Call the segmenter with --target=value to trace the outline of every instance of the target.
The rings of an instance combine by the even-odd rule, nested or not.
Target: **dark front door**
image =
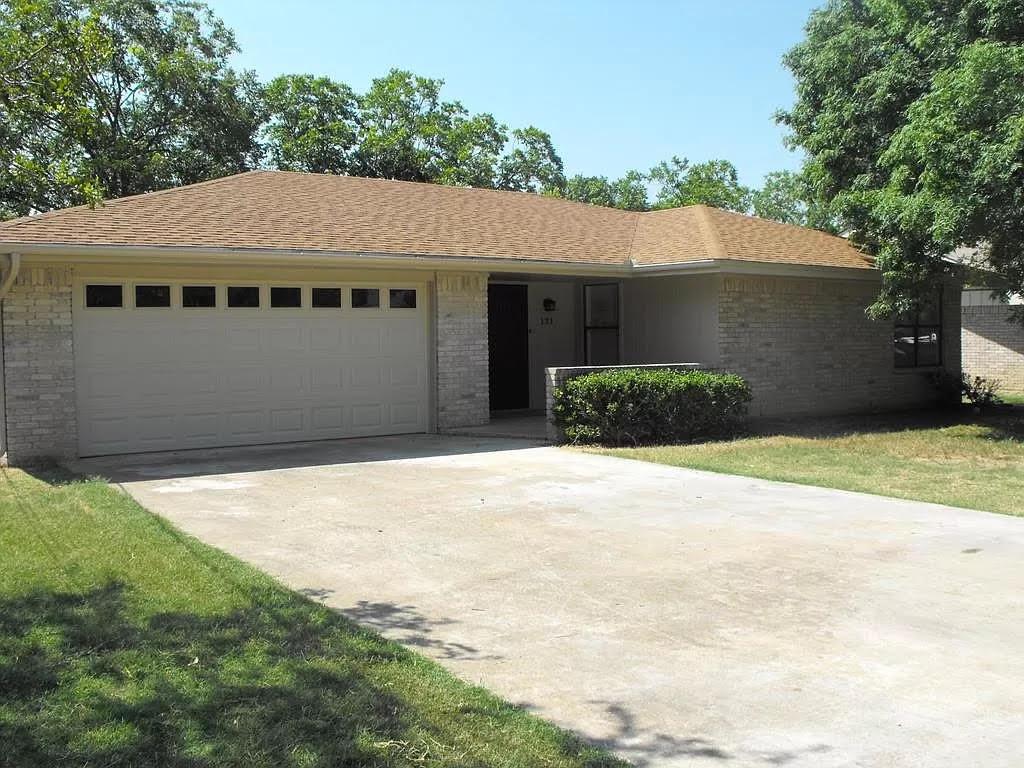
[[[528,310],[526,285],[490,284],[488,291],[489,390],[491,410],[525,409],[529,407]]]

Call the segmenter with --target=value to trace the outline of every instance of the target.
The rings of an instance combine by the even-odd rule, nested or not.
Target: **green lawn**
[[[1024,398],[1018,397],[1016,406],[984,415],[937,413],[898,416],[823,420],[774,426],[757,435],[731,441],[689,445],[623,449],[584,448],[589,451],[678,466],[926,501],[1015,515],[1024,515]]]
[[[456,680],[437,665],[284,588],[256,570],[175,530],[116,490],[99,481],[75,481],[8,470],[0,476],[0,766],[460,766],[610,766],[618,761],[482,690]]]

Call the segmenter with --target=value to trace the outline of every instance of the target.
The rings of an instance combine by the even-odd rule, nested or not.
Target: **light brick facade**
[[[74,457],[77,453],[77,437],[72,322],[72,293],[71,270],[67,267],[33,266],[22,268],[15,283],[3,301],[4,387],[6,410],[6,445],[8,462],[20,464]]]
[[[1024,327],[1009,320],[1013,307],[1001,304],[963,306],[961,315],[962,328],[963,369],[969,376],[978,376],[999,381],[1003,390],[1009,392],[1024,392]]]
[[[892,323],[868,319],[864,311],[878,293],[875,281],[734,276],[722,276],[719,297],[719,367],[746,377],[754,395],[750,411],[752,416],[790,416],[880,410],[927,405],[938,398],[928,378],[927,369],[896,369],[893,362]],[[950,285],[943,291],[943,366],[950,371],[960,371],[959,286]]]
[[[488,275],[484,273],[464,273],[442,272],[436,274],[435,282],[437,402],[437,427],[439,431],[484,424],[489,422],[489,390],[487,301]]]

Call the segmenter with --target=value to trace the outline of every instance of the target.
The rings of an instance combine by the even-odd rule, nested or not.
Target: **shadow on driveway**
[[[379,462],[517,450],[540,447],[539,441],[525,439],[416,434],[410,435],[345,439],[259,446],[249,446],[98,457],[77,460],[68,464],[70,470],[80,475],[100,477],[114,483],[179,478],[349,464]]]

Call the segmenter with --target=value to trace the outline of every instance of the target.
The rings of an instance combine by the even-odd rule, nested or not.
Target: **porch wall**
[[[743,375],[751,385],[754,397],[750,412],[752,416],[782,416],[827,414],[920,407],[935,403],[939,397],[929,381],[929,369],[895,369],[893,360],[892,323],[868,319],[864,311],[878,292],[877,282],[815,279],[723,276],[719,300],[719,326],[720,368]],[[943,359],[946,370],[960,371],[960,287],[951,285],[944,292],[943,319]]]
[[[698,362],[709,367],[717,366],[719,359],[718,336],[718,296],[721,276],[713,274],[704,275],[634,278],[624,281],[622,291],[623,303],[620,321],[622,337],[622,363],[652,364],[675,360]]]
[[[436,427],[440,431],[485,424],[489,422],[489,393],[487,296],[488,274],[482,273],[438,272],[435,278],[436,391],[437,409]]]

